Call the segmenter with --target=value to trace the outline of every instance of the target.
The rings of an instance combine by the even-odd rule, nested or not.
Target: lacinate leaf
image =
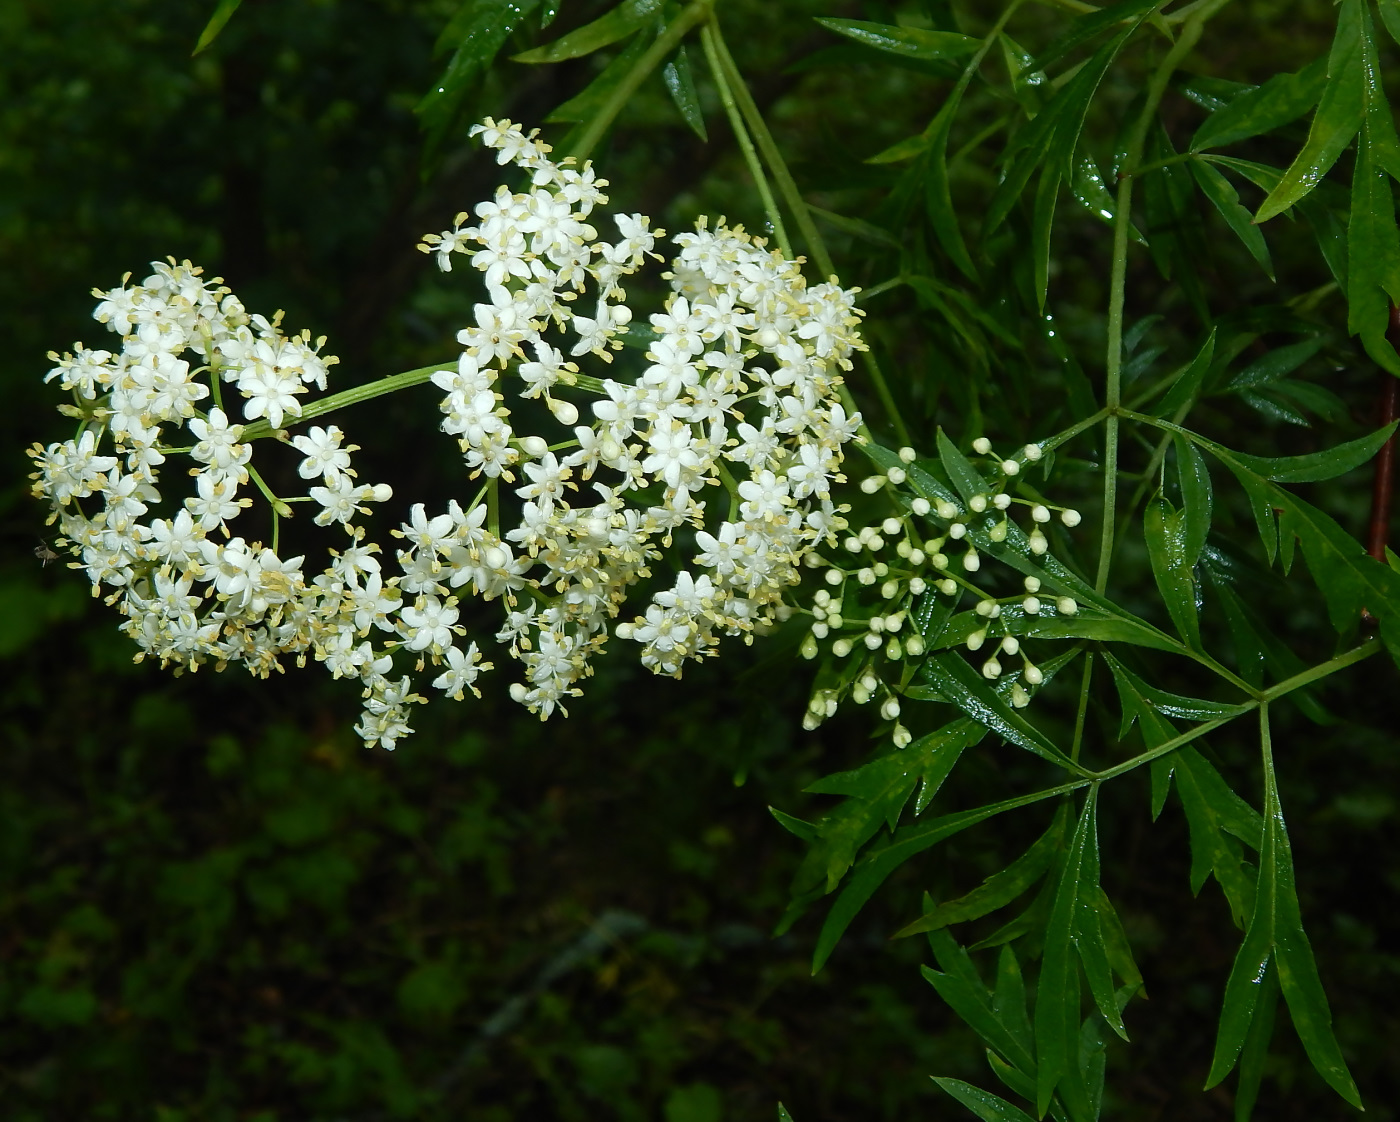
[[[1184,406],[1193,401],[1199,392],[1213,359],[1217,328],[1212,327],[1203,345],[1191,362],[1185,366],[1153,409],[1157,416],[1172,416]]]
[[[1122,703],[1123,715],[1119,736],[1125,737],[1137,716],[1144,711],[1159,714],[1168,718],[1198,722],[1233,718],[1249,711],[1251,707],[1248,703],[1231,703],[1188,697],[1151,686],[1131,671],[1109,652],[1100,652],[1099,657],[1104,659],[1114,676]]]
[[[816,17],[817,23],[862,45],[910,59],[922,61],[941,61],[959,58],[975,51],[982,41],[977,38],[946,31],[939,31],[854,20]]]
[[[1063,1084],[1076,1084],[1075,1074],[1079,1025],[1078,972],[1073,942],[1075,920],[1086,883],[1097,884],[1097,844],[1095,818],[1098,784],[1090,787],[1062,869],[1047,928],[1034,1019],[1037,1067],[1036,1096],[1037,1113],[1043,1116],[1055,1091]],[[1075,1114],[1073,1097],[1067,1085],[1061,1090],[1067,1106]]]
[[[1162,0],[1119,0],[1119,2],[1079,16],[1027,67],[1033,71],[1045,70],[1079,47],[1115,25],[1132,20],[1135,27],[1149,10],[1157,7]]]
[[[1192,151],[1224,147],[1244,139],[1272,131],[1300,117],[1316,104],[1326,84],[1327,59],[1319,58],[1295,73],[1276,74],[1262,85],[1233,99],[1228,106],[1212,114],[1200,127],[1189,144]]]
[[[1289,457],[1256,457],[1233,451],[1229,453],[1233,460],[1264,479],[1287,483],[1314,482],[1336,478],[1370,461],[1395,431],[1396,424],[1392,423],[1368,435],[1321,452]]]
[[[1271,280],[1275,279],[1270,255],[1261,230],[1256,225],[1250,212],[1240,204],[1238,192],[1221,173],[1205,161],[1194,159],[1189,162],[1190,170],[1207,198],[1264,270]]]
[[[928,681],[970,717],[1010,742],[1049,761],[1076,771],[1081,771],[1049,738],[1022,716],[1020,712],[996,694],[982,674],[956,652],[940,651],[925,661],[923,673]]]
[[[1008,1024],[999,1014],[993,994],[986,988],[968,954],[947,932],[939,930],[930,934],[929,941],[942,970],[934,970],[926,966],[922,968],[923,976],[949,1005],[986,1043],[1019,1069],[1029,1071],[1035,1070],[1035,1061],[1025,1039],[1012,1024]]]
[[[950,132],[964,87],[959,84],[942,107],[926,134],[928,138],[928,172],[925,191],[926,207],[930,222],[943,249],[962,273],[975,282],[978,275],[963,238],[958,214],[952,205],[947,166],[947,148]]]
[[[1327,79],[1303,148],[1286,171],[1280,183],[1267,196],[1256,215],[1256,221],[1261,223],[1285,211],[1314,189],[1360,129],[1365,109],[1362,18],[1367,18],[1362,0],[1341,0],[1337,32],[1328,58]]]
[[[1277,381],[1296,370],[1322,347],[1321,338],[1314,337],[1273,349],[1252,363],[1232,379],[1227,388],[1233,390],[1257,387]]]
[[[621,4],[604,15],[548,44],[512,56],[515,62],[535,64],[555,63],[587,55],[621,40],[636,31],[655,17],[662,7],[662,0],[624,0]]]
[[[902,938],[979,918],[1012,902],[1038,881],[1054,862],[1058,848],[1062,845],[1065,816],[1063,807],[1048,829],[1029,849],[1006,868],[987,878],[981,886],[958,898],[941,904],[897,932],[893,938]]]
[[[209,20],[201,32],[191,55],[198,55],[210,46],[218,36],[241,4],[242,0],[219,0]]]
[[[1032,224],[1031,251],[1034,274],[1034,289],[1040,314],[1044,313],[1048,284],[1050,253],[1050,241],[1061,176],[1058,164],[1047,162],[1041,173],[1035,197]]]
[[[1187,553],[1187,535],[1185,515],[1159,494],[1149,501],[1144,512],[1144,534],[1153,573],[1164,603],[1179,633],[1190,646],[1199,648],[1200,640],[1196,580]]]
[[[1174,434],[1173,446],[1176,453],[1178,477],[1182,496],[1185,529],[1184,564],[1193,570],[1203,551],[1212,520],[1213,494],[1209,472],[1204,458],[1197,448],[1182,433]]]
[[[1266,968],[1255,1010],[1239,1059],[1239,1077],[1234,1106],[1235,1122],[1249,1122],[1256,1102],[1273,1033],[1278,994],[1277,969],[1271,960]]]
[[[1331,1028],[1331,1015],[1308,940],[1303,929],[1295,885],[1290,843],[1282,815],[1265,717],[1264,729],[1265,821],[1255,906],[1246,935],[1227,982],[1215,1052],[1206,1086],[1214,1086],[1232,1069],[1244,1045],[1259,1004],[1266,965],[1272,956],[1281,989],[1297,1034],[1318,1073],[1351,1105],[1361,1108],[1361,1100]]]
[[[1038,116],[1013,137],[1008,151],[1016,154],[988,204],[983,227],[984,238],[994,231],[1007,216],[1037,167],[1052,160],[1059,160],[1062,175],[1073,175],[1073,155],[1088,107],[1107,68],[1137,25],[1134,24],[1101,48],[1047,104]]]
[[[1012,1104],[997,1096],[967,1083],[947,1077],[932,1077],[936,1084],[963,1105],[968,1107],[982,1122],[1033,1122],[1030,1116]]]
[[[681,45],[663,69],[663,81],[683,119],[702,141],[707,142],[708,136],[685,45]]]
[[[1400,300],[1400,232],[1397,227],[1390,177],[1376,160],[1369,118],[1361,129],[1361,140],[1353,173],[1348,239],[1349,272],[1347,278],[1348,332],[1359,336],[1369,356],[1393,374],[1400,375],[1400,357],[1387,336],[1392,303]]]

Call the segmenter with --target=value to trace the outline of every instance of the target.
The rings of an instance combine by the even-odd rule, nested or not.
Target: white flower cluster
[[[968,537],[973,525],[993,544],[1014,540],[1029,560],[1044,559],[1050,545],[1043,528],[1056,515],[1067,528],[1079,525],[1079,512],[1012,495],[1009,488],[1026,464],[1042,459],[1042,447],[1028,444],[1016,458],[995,457],[989,440],[979,437],[972,445],[977,455],[990,457],[996,483],[960,502],[949,496],[934,501],[908,487],[908,467],[918,459],[912,447],[899,450],[900,464],[861,480],[860,489],[868,494],[887,493],[896,511],[873,525],[850,531],[841,544],[846,557],[811,556],[807,564],[825,567],[826,589],[818,589],[808,610],[813,621],[801,649],[804,658],[817,658],[821,642],[831,638],[830,652],[846,666],[813,693],[804,723],[811,730],[836,712],[843,696],[863,705],[879,697],[881,717],[894,723],[894,742],[902,748],[912,736],[900,722],[900,695],[915,677],[909,662],[924,655],[928,644],[910,617],[933,598],[947,597],[950,608],[969,593],[974,604],[962,628],[947,627],[971,653],[992,647],[979,669],[993,683],[1009,672],[1006,696],[1014,707],[1024,707],[1044,676],[1002,614],[1004,606],[1015,606],[1018,618],[1077,614],[1080,605],[1071,596],[1043,599],[1041,577],[1023,575],[1018,593],[997,597],[976,584],[982,573],[982,556]],[[1017,507],[1029,514],[1029,534],[1014,525],[1010,515]],[[1020,659],[1016,671],[1003,659]]]
[[[842,525],[830,488],[841,479],[842,448],[861,424],[843,408],[836,389],[859,341],[853,295],[832,282],[809,288],[795,263],[724,221],[679,235],[666,310],[650,317],[641,375],[630,381],[582,376],[573,360],[590,354],[611,363],[633,318],[622,283],[638,271],[663,233],[638,214],[612,216],[619,240],[608,240],[590,223],[606,182],[548,157],[548,147],[509,123],[489,121],[475,130],[500,158],[530,171],[528,190],[513,193],[505,186],[448,230],[423,240],[445,271],[459,252],[484,274],[489,301],[475,305],[475,324],[458,334],[465,349],[457,370],[433,377],[443,391],[444,431],[457,436],[472,474],[519,483],[520,521],[489,545],[496,562],[483,585],[479,520],[434,518],[442,537],[412,543],[400,587],[427,600],[469,580],[482,595],[505,594],[511,609],[499,637],[525,665],[525,680],[511,690],[516,698],[544,716],[576,689],[628,593],[683,528],[696,547],[667,590],[656,593],[644,616],[616,625],[615,634],[642,644],[642,663],[661,674],[678,675],[685,660],[712,654],[721,634],[747,635],[782,612],[782,592],[797,582],[803,556]],[[517,413],[539,398],[566,430],[556,441],[517,432]],[[593,394],[591,424],[579,423],[581,395]],[[512,593],[524,584],[533,597],[519,608]]]
[[[640,644],[643,664],[677,676],[685,660],[712,654],[722,634],[749,636],[787,611],[781,600],[810,551],[845,528],[830,487],[841,480],[842,447],[861,425],[842,405],[837,390],[859,340],[853,294],[832,282],[808,288],[796,264],[724,221],[677,236],[669,299],[642,335],[640,374],[632,381],[588,376],[572,360],[591,355],[612,363],[634,318],[621,283],[638,272],[661,235],[640,215],[614,215],[618,240],[603,239],[589,219],[606,198],[591,169],[548,160],[548,147],[510,123],[489,121],[475,130],[500,159],[529,171],[526,191],[504,187],[423,246],[446,271],[460,252],[484,275],[488,301],[477,303],[458,364],[431,378],[444,392],[442,429],[458,439],[469,477],[483,479],[472,500],[431,516],[420,502],[397,531],[399,573],[388,574],[355,516],[391,496],[388,486],[358,484],[344,436],[334,425],[289,437],[309,385],[324,390],[329,359],[307,335],[288,337],[190,264],[158,264],[145,283],[102,292],[95,316],[122,339],[119,353],[77,347],[48,374],[74,395],[63,411],[81,422],[74,439],[33,449],[36,494],[51,501],[64,544],[122,614],[142,653],[181,667],[241,662],[260,677],[308,656],[364,686],[363,739],[390,748],[409,731],[408,709],[422,699],[394,668],[397,652],[442,670],[431,685],[458,700],[490,666],[459,622],[464,597],[502,601],[506,621],[496,637],[525,668],[511,695],[545,718],[577,689],[631,589],[668,550],[682,555],[669,588],[655,594],[644,614],[611,630]],[[277,553],[277,529],[295,501],[317,504],[316,525],[344,527],[351,541],[317,576]],[[307,495],[277,498],[251,464],[251,441],[273,436],[298,450]],[[250,479],[272,505],[272,545],[231,535],[230,525],[253,500],[243,494]],[[156,469],[177,452],[192,457],[193,494],[163,500]],[[551,418],[562,427],[551,440],[521,428]],[[236,389],[244,425],[224,411],[226,386]]]

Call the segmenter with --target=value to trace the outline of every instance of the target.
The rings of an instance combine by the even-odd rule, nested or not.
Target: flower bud
[[[981,671],[982,675],[989,680],[993,680],[1000,676],[1003,669],[1001,664],[994,655],[983,664]]]
[[[927,586],[925,581],[922,577],[916,576],[909,580],[909,590],[912,595],[917,596],[923,594]]]
[[[898,453],[899,458],[904,464],[913,463],[917,457],[916,451],[911,447],[906,446],[899,448]]]
[[[1026,596],[1022,602],[1022,609],[1029,615],[1035,615],[1040,612],[1042,605],[1040,599],[1035,596]]]
[[[827,625],[833,630],[839,630],[844,624],[844,620],[839,611],[830,611],[827,616]]]
[[[975,548],[969,550],[963,559],[963,568],[969,572],[976,572],[980,567],[980,558]]]
[[[975,452],[980,455],[986,455],[990,453],[992,445],[989,439],[985,437],[979,437],[972,442],[972,447]]]
[[[902,749],[912,742],[912,735],[908,729],[901,724],[896,724],[892,734],[892,739],[897,749]]]
[[[1039,578],[1032,576],[1027,576],[1024,581],[1024,588],[1029,593],[1036,593],[1040,590],[1041,582]],[[820,592],[817,597],[820,597]]]
[[[1012,503],[1012,499],[1010,495],[1003,492],[996,495],[992,498],[992,503],[995,508],[1003,511],[1008,509]]]
[[[899,520],[893,517],[887,517],[881,525],[881,530],[887,536],[892,537],[898,534],[902,530],[902,525]]]
[[[850,654],[853,645],[849,639],[845,638],[840,638],[833,643],[832,648],[832,653],[839,658],[845,658]]]
[[[1020,647],[1019,641],[1016,637],[1008,635],[1003,638],[1000,645],[1002,651],[1010,655],[1018,654]]]
[[[954,595],[957,591],[958,587],[956,582],[950,578],[946,578],[935,583],[938,591],[945,595],[950,596]]]
[[[936,507],[938,517],[945,520],[949,520],[955,518],[959,513],[959,508],[954,504],[945,500],[939,500]]]
[[[970,499],[968,504],[970,509],[976,513],[982,513],[987,509],[988,501],[987,496],[983,494],[976,494]]]
[[[893,466],[887,470],[887,477],[890,483],[896,485],[902,484],[907,480],[907,475],[903,468],[897,466]]]
[[[1018,462],[1013,460],[1004,460],[1000,465],[1001,471],[1007,476],[1016,476],[1020,470],[1020,466]]]
[[[549,400],[549,407],[552,414],[561,424],[571,427],[577,423],[579,416],[578,408],[570,402],[562,399],[553,398]]]
[[[814,659],[817,655],[818,651],[817,638],[813,633],[809,632],[804,638],[800,648],[800,653],[803,658],[809,660]]]
[[[901,709],[898,699],[890,696],[882,705],[880,711],[881,717],[886,720],[894,720],[899,716]]]
[[[1029,462],[1038,462],[1042,457],[1043,451],[1040,445],[1036,444],[1027,444],[1022,451],[1024,458]]]
[[[1039,686],[1043,682],[1044,678],[1043,672],[1039,668],[1026,661],[1024,668],[1023,677],[1026,683],[1033,687]]]
[[[827,571],[825,579],[828,584],[833,586],[840,585],[845,579],[844,574],[838,569],[832,568]]]
[[[1081,515],[1077,510],[1071,509],[1066,509],[1061,512],[1060,517],[1063,524],[1067,527],[1074,528],[1081,522]]]
[[[1042,555],[1048,550],[1048,542],[1045,536],[1037,527],[1032,533],[1029,538],[1029,546],[1032,553],[1038,556]]]
[[[886,476],[875,475],[866,478],[861,481],[860,486],[861,491],[867,494],[873,494],[882,488],[886,481]]]
[[[900,582],[894,579],[889,579],[882,584],[880,592],[882,599],[889,600],[893,599],[899,594],[900,588]]]
[[[1078,610],[1078,604],[1073,598],[1067,597],[1062,597],[1057,602],[1057,610],[1060,614],[1072,616],[1076,614]]]
[[[1049,521],[1051,517],[1051,513],[1048,508],[1041,504],[1034,504],[1031,509],[1031,517],[1034,522],[1043,524]]]
[[[813,637],[817,640],[825,639],[829,632],[829,628],[826,622],[818,620],[812,625],[809,637]],[[804,655],[804,657],[814,657],[808,656]]]
[[[986,638],[986,629],[980,629],[970,634],[965,641],[967,649],[971,651],[976,651],[980,649],[984,643]]]
[[[548,443],[542,437],[531,435],[520,439],[519,444],[521,451],[531,458],[538,458],[544,455],[548,450]]]
[[[901,659],[903,655],[903,649],[897,639],[891,638],[887,644],[885,650],[885,654],[888,659],[892,661],[897,661]]]
[[[1011,703],[1014,708],[1024,708],[1030,703],[1030,696],[1019,683],[1014,683],[1011,692]]]
[[[912,634],[906,639],[904,644],[906,653],[912,657],[917,657],[923,654],[925,649],[925,644],[921,635],[917,634]]]
[[[927,559],[926,555],[922,549],[912,548],[906,556],[910,563],[915,566],[920,566],[924,564]]]
[[[930,512],[931,505],[927,499],[922,497],[917,497],[911,503],[911,509],[916,515],[925,516]]]
[[[872,631],[865,634],[864,639],[864,643],[867,648],[872,651],[879,649],[882,642],[880,635]]]

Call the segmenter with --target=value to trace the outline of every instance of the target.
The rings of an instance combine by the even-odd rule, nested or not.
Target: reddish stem
[[[1372,507],[1368,536],[1368,553],[1377,560],[1385,564],[1389,533],[1389,527],[1392,498],[1396,438],[1394,434],[1382,447],[1375,458]],[[1383,369],[1379,374],[1383,381],[1378,403],[1379,423],[1383,426],[1394,422],[1400,414],[1400,379]],[[1392,344],[1400,351],[1400,309],[1392,304],[1390,310],[1390,322],[1387,334]]]

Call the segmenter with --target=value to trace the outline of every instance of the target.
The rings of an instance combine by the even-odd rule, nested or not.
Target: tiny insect
[[[59,554],[52,550],[47,543],[41,540],[39,544],[33,550],[34,554],[41,562],[44,567],[51,562],[59,558]]]

